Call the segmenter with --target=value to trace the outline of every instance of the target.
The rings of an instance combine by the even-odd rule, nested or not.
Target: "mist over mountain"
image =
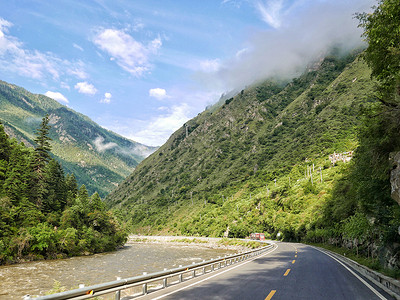
[[[270,80],[248,87],[229,99],[222,98],[220,103],[198,115],[174,133],[166,143],[141,163],[123,183],[106,198],[107,202],[116,209],[122,209],[127,219],[137,231],[149,227],[150,231],[165,230],[184,234],[221,235],[228,227],[232,229],[241,224],[249,230],[267,231],[266,223],[280,231],[278,223],[266,220],[266,215],[260,217],[258,225],[244,218],[241,211],[253,209],[261,199],[266,200],[266,185],[272,188],[274,179],[283,184],[279,178],[290,176],[292,181],[302,180],[307,165],[318,162],[319,166],[329,166],[329,154],[354,150],[356,143],[356,130],[360,108],[369,101],[368,97],[373,85],[369,78],[370,72],[365,64],[357,58],[356,53],[344,55],[337,49],[330,55],[318,62],[313,69],[290,81]],[[282,197],[285,192],[277,190],[271,200]],[[229,208],[237,205],[240,210],[228,213]],[[193,224],[174,227],[175,222],[179,224]],[[300,218],[301,210],[293,214]],[[254,196],[249,203],[249,193]]]
[[[216,60],[214,68],[207,72],[198,72],[194,77],[210,88],[218,88],[225,90],[241,89],[248,85],[271,77],[285,79],[292,79],[305,71],[306,67],[319,58],[324,58],[332,47],[336,47],[345,53],[356,48],[365,47],[365,43],[360,38],[362,30],[358,28],[358,22],[354,17],[357,12],[369,11],[376,1],[369,0],[362,3],[358,1],[344,1],[340,0],[333,3],[322,1],[317,1],[303,8],[299,11],[296,4],[280,9],[274,14],[266,15],[272,8],[263,6],[262,1],[258,2],[259,7],[257,8],[269,24],[275,27],[269,30],[249,32],[249,36],[242,48],[232,57],[226,60]],[[286,1],[277,1],[281,3]]]

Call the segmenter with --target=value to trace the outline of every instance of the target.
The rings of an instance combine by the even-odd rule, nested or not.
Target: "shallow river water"
[[[115,280],[119,277],[124,278],[141,275],[145,272],[149,273],[163,270],[165,267],[169,269],[181,265],[186,265],[231,253],[232,251],[195,246],[163,244],[144,243],[146,244],[136,244],[126,245],[123,249],[110,253],[64,259],[32,262],[0,267],[0,299],[22,299],[24,295],[28,294],[36,296],[43,295],[48,291],[52,289],[55,280],[59,282],[68,289],[77,288],[79,284],[91,285]]]

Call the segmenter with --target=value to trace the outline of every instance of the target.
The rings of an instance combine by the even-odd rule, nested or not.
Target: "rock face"
[[[391,152],[390,155],[389,159],[393,167],[391,173],[390,172],[391,192],[391,196],[400,206],[400,152]]]

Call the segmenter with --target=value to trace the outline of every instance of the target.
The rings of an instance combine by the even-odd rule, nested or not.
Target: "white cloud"
[[[360,28],[357,27],[358,21],[353,18],[355,12],[369,11],[375,0],[361,0],[349,1],[345,0],[327,1],[309,1],[301,0],[289,2],[285,0],[268,2],[264,1],[253,2],[270,8],[271,22],[276,28],[254,33],[246,42],[246,50],[237,52],[236,56],[220,62],[220,68],[215,72],[197,72],[194,76],[210,89],[217,88],[224,90],[240,89],[245,86],[272,76],[279,76],[283,78],[289,78],[299,75],[314,60],[324,55],[332,46],[337,46],[344,50],[349,50],[363,45]],[[285,19],[285,23],[279,23]]]
[[[94,146],[95,146],[97,151],[99,152],[103,152],[107,150],[112,149],[118,146],[117,144],[112,142],[108,143],[104,143],[104,139],[105,140],[102,136],[98,136],[93,142]]]
[[[155,99],[161,100],[168,97],[167,94],[166,90],[161,88],[154,88],[149,90],[149,96],[152,97],[157,98]]]
[[[104,98],[99,102],[109,104],[111,102],[112,94],[108,92],[107,91],[104,95]]]
[[[77,92],[88,95],[93,95],[97,93],[97,89],[91,84],[90,84],[85,81],[86,82],[79,82],[73,87],[79,91]]]
[[[55,100],[59,102],[68,103],[69,103],[68,99],[65,96],[58,92],[47,91],[44,95]]]
[[[255,4],[256,8],[261,15],[262,20],[268,24],[275,28],[277,28],[281,26],[281,21],[280,17],[281,10],[283,6],[283,0],[273,0],[271,1],[257,1]]]
[[[214,72],[218,71],[221,65],[219,59],[214,59],[212,60],[204,60],[200,61],[199,65],[199,69],[202,71],[207,72]]]
[[[73,47],[83,52],[84,50],[82,47],[75,43],[73,43]]]
[[[130,138],[146,145],[154,146],[158,146],[163,144],[168,139],[171,134],[179,128],[186,122],[190,119],[189,114],[190,114],[190,110],[189,106],[185,103],[174,106],[165,113],[157,117],[148,123],[146,127],[138,132],[133,134]]]
[[[65,89],[70,90],[70,86],[65,82],[61,82],[60,85],[61,87]]]
[[[161,39],[157,38],[151,41],[146,45],[136,40],[124,31],[113,29],[103,29],[94,37],[93,42],[101,49],[111,55],[111,60],[115,60],[118,65],[126,71],[135,76],[139,77],[150,70],[151,66],[149,61],[151,55],[156,54],[157,50],[161,47],[162,43]]]
[[[13,24],[4,19],[0,18],[0,70],[16,73],[25,77],[42,80],[47,79],[58,81],[62,76],[71,75],[77,76],[78,75],[83,76],[86,74],[84,70],[84,64],[81,62],[73,62],[62,59],[50,52],[43,53],[37,50],[30,50],[25,48],[23,43],[13,36],[9,34],[9,28],[11,28]]]

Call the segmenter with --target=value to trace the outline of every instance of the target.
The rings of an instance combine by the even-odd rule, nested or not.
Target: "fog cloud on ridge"
[[[356,12],[370,11],[376,1],[370,0],[339,0],[332,2],[321,0],[317,1],[302,1],[306,4],[295,10],[291,9],[290,14],[282,12],[282,19],[278,28],[270,28],[266,30],[253,33],[242,48],[238,50],[237,55],[220,63],[218,70],[211,72],[198,72],[193,76],[208,88],[226,90],[240,89],[245,86],[269,77],[292,78],[305,70],[306,66],[316,59],[322,56],[333,46],[337,46],[343,50],[350,50],[364,45],[361,36],[362,32],[358,25],[358,20],[354,18]]]

